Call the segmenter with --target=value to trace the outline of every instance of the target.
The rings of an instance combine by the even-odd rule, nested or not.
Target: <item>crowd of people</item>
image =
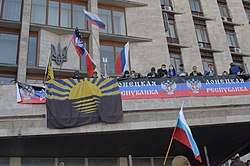
[[[232,157],[231,160],[230,166],[250,166],[250,160],[248,160],[245,162],[242,161],[239,156],[234,156],[236,157]]]
[[[169,65],[169,68],[167,69],[165,64],[162,64],[161,68],[159,68],[156,72],[156,68],[154,67],[152,67],[150,71],[147,75],[148,78],[157,78],[170,77],[177,76],[181,77],[190,76],[216,76],[217,74],[214,70],[214,68],[212,64],[208,64],[208,70],[205,71],[204,74],[198,71],[197,66],[193,66],[192,68],[192,72],[188,74],[185,70],[183,64],[180,64],[178,69],[176,70],[174,66],[173,65]],[[240,66],[233,63],[231,63],[230,66],[229,71],[223,71],[222,75],[239,75],[244,74],[244,71]],[[131,74],[129,71],[125,71],[122,77],[123,78],[139,78],[143,77],[142,74],[138,73],[137,73],[133,70],[132,69]]]

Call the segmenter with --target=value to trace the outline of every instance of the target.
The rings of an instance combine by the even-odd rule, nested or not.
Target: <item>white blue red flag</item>
[[[129,43],[128,41],[118,56],[116,62],[116,74],[120,74],[127,70],[129,70],[129,51],[128,53],[129,49]]]
[[[89,23],[93,24],[102,29],[105,29],[105,25],[102,20],[98,17],[99,16],[95,14],[87,11],[85,10],[83,10],[85,15],[85,17]]]
[[[190,148],[193,152],[196,159],[201,163],[202,161],[199,150],[196,143],[194,139],[191,131],[185,119],[183,112],[183,104],[182,106],[178,116],[177,123],[175,129],[174,128],[173,138]]]
[[[82,57],[81,56],[85,54],[85,48],[83,40],[81,35],[80,34],[80,33],[77,27],[76,27],[71,39],[72,44],[73,44],[78,55],[78,56]]]

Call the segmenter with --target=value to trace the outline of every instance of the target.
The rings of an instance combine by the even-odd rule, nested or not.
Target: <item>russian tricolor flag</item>
[[[177,123],[175,129],[174,128],[173,138],[190,148],[193,152],[196,159],[201,163],[202,161],[199,150],[196,143],[194,139],[191,131],[185,119],[183,112],[183,104],[182,106],[178,116]]]
[[[116,62],[116,74],[120,74],[127,70],[129,71],[129,51],[128,53],[129,49],[129,43],[128,41],[118,56]]]
[[[95,14],[87,11],[83,9],[85,16],[85,17],[89,23],[93,24],[102,29],[105,29],[105,25],[101,19]]]

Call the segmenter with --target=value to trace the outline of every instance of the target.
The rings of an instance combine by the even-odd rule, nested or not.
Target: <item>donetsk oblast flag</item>
[[[202,162],[198,147],[192,135],[192,133],[185,119],[183,112],[183,104],[179,113],[176,126],[174,130],[173,137],[175,139],[188,147],[193,151],[195,158],[201,162]]]
[[[123,117],[122,106],[121,98],[117,80],[109,78],[87,78],[83,79],[70,79],[50,80],[46,87],[46,98],[47,120],[47,128],[66,128],[78,126],[93,123],[102,121],[105,122],[112,123],[121,121]]]
[[[120,74],[127,70],[129,70],[129,52],[128,54],[129,48],[129,43],[128,41],[118,56],[116,62],[116,74]]]
[[[83,10],[85,15],[85,17],[89,23],[93,24],[102,29],[105,29],[105,24],[103,22],[96,14],[89,12],[85,10]]]

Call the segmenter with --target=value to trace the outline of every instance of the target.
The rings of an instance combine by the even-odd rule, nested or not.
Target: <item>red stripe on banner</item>
[[[89,77],[92,77],[94,73],[94,69],[92,59],[91,59],[89,54],[87,52],[86,55],[86,62],[87,70]]]
[[[186,134],[186,132],[182,129],[176,126],[174,131],[173,138],[178,141],[185,145],[191,149],[192,149],[191,145]]]
[[[156,98],[154,99],[161,98],[168,98],[187,97],[196,97],[215,96],[225,96],[244,95],[249,95],[250,93],[250,88],[247,88],[248,91],[229,92],[210,92],[206,90],[199,90],[199,93],[193,93],[193,91],[189,90],[177,90],[172,93],[174,94],[168,94],[167,92],[163,91],[157,91],[147,92],[150,94],[145,94],[144,90],[143,92],[142,92],[138,90],[132,91],[121,91],[121,94],[122,100],[142,99],[146,99],[151,98],[149,99]]]
[[[23,104],[42,104],[46,103],[46,102],[45,98],[32,98],[32,97],[28,99],[27,97],[21,96],[21,99],[22,101],[18,103]]]
[[[122,68],[121,59],[121,55],[119,54],[116,61],[116,74],[121,74],[122,72]]]
[[[103,27],[99,25],[94,21],[91,20],[87,18],[85,19],[90,23],[95,25],[101,29],[105,30],[105,27]]]

